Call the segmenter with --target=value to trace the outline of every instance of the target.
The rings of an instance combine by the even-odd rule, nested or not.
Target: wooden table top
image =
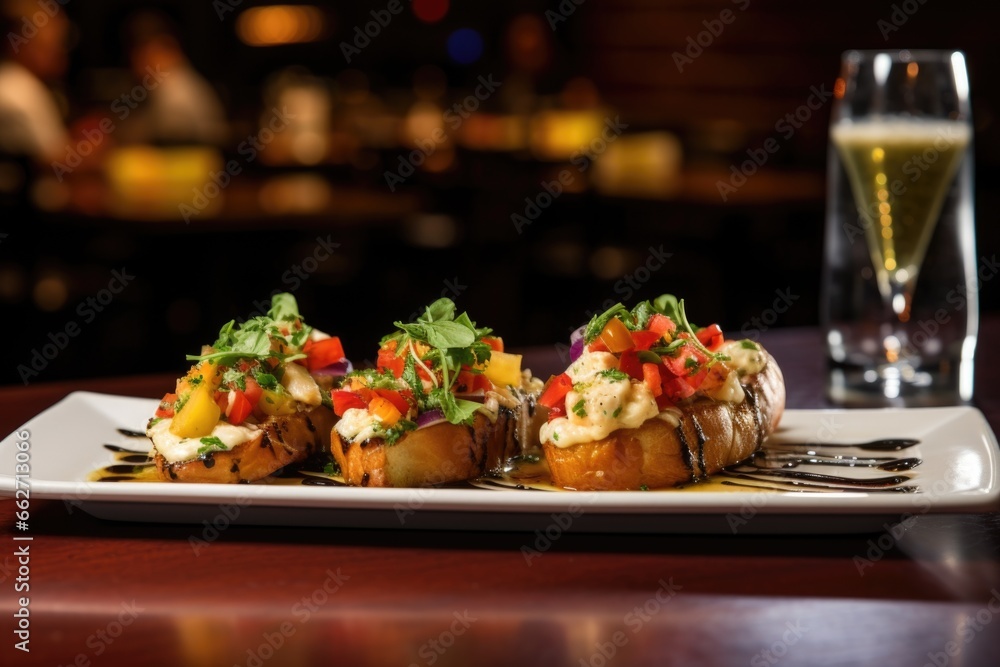
[[[31,499],[31,542],[14,541],[14,499],[0,499],[0,613],[5,619],[0,664],[91,665],[476,665],[849,665],[1000,665],[1000,514],[921,515],[908,527],[871,534],[793,536],[600,534],[562,533],[540,557],[526,559],[522,547],[535,545],[539,534],[528,532],[426,531],[230,526],[205,546],[191,539],[203,535],[204,526],[101,521],[63,502]],[[157,398],[173,378],[146,376],[0,388],[0,431],[7,433],[72,390],[82,389]],[[762,341],[777,357],[787,378],[790,407],[823,407],[821,342],[817,330],[769,331]],[[1000,391],[984,373],[998,364],[997,353],[980,343],[976,400],[995,430],[1000,424]],[[29,597],[30,654],[15,649],[18,600]],[[551,350],[534,350],[527,357],[539,375],[559,367]],[[995,320],[984,327],[982,342],[1000,330]],[[30,544],[25,572],[15,550]]]

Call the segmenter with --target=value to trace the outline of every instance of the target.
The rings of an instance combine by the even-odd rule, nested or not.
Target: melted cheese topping
[[[559,447],[566,447],[583,442],[591,442],[605,438],[613,431],[623,428],[636,428],[649,419],[660,414],[654,398],[646,385],[628,380],[617,380],[601,375],[601,371],[617,367],[617,358],[608,352],[586,352],[566,371],[575,384],[566,397],[567,415],[550,421],[541,427],[540,439]]]
[[[318,384],[305,367],[294,363],[286,363],[284,367],[284,372],[281,382],[292,398],[306,405],[313,406],[319,406],[322,402],[322,396]]]
[[[171,433],[169,429],[172,419],[168,418],[157,422],[151,427],[147,429],[147,435],[152,441],[157,451],[170,463],[178,463],[196,459],[203,455],[197,451],[206,445],[201,442],[201,438],[182,438]],[[219,422],[208,437],[218,438],[224,444],[227,451],[258,436],[260,430],[252,425],[235,426],[224,422]],[[223,451],[216,447],[208,451]]]
[[[765,355],[757,344],[752,348],[742,346],[744,341],[727,341],[717,350],[731,359],[725,363],[731,368],[738,370],[740,376],[749,375],[761,372],[765,367],[767,363]]]
[[[375,427],[377,420],[366,408],[351,408],[346,410],[341,418],[334,427],[340,437],[348,442],[363,441],[370,439],[376,435]]]

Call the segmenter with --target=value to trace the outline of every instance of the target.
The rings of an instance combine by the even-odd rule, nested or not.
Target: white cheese
[[[745,393],[740,382],[740,376],[737,370],[730,370],[724,382],[713,390],[705,394],[718,401],[733,403],[742,403],[745,399]]]
[[[376,435],[375,429],[376,419],[367,409],[359,408],[351,408],[346,411],[334,427],[343,440],[351,442],[368,440]]]
[[[551,443],[559,447],[566,447],[583,442],[591,442],[605,438],[613,431],[623,428],[636,428],[659,413],[654,397],[646,385],[628,380],[615,380],[600,375],[600,371],[615,368],[618,359],[608,352],[584,353],[567,371],[576,386],[566,396],[567,415],[553,420],[542,426],[539,434],[542,441]]]
[[[743,346],[744,341],[727,341],[717,350],[731,359],[725,363],[730,367],[738,370],[741,376],[758,373],[764,369],[767,363],[765,355],[758,345],[754,344],[752,348]]]
[[[198,438],[182,438],[172,433],[169,429],[172,419],[168,418],[158,422],[147,430],[147,436],[150,437],[157,451],[170,463],[178,463],[196,459],[200,457],[198,450],[206,445]],[[225,446],[226,451],[252,439],[259,435],[259,429],[253,425],[243,425],[237,426],[223,422],[219,422],[208,437],[218,438]],[[223,451],[217,448],[209,451]]]

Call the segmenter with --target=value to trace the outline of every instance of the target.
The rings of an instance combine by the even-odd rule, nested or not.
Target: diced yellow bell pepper
[[[170,432],[181,438],[195,438],[207,436],[213,431],[221,416],[221,410],[214,400],[215,386],[212,382],[201,381],[191,392],[190,396],[179,412],[175,414],[169,428]]]
[[[201,378],[198,383],[207,383],[211,385],[213,391],[218,388],[221,382],[221,375],[218,371],[218,366],[213,360],[205,360],[193,366],[185,376],[177,381],[176,388],[176,392],[180,396],[186,394],[198,385],[191,382],[197,378]]]
[[[522,382],[521,369],[522,355],[493,351],[484,369],[484,374],[494,385],[505,386],[509,385],[520,386]]]
[[[290,396],[282,392],[268,389],[264,389],[258,401],[258,407],[261,411],[270,416],[282,416],[295,414],[297,411],[294,399]]]

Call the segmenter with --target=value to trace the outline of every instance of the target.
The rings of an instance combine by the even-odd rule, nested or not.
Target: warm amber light
[[[906,69],[908,77],[912,78],[916,77],[919,71],[919,67],[918,63],[912,62],[908,64]]]
[[[251,46],[269,46],[316,41],[322,34],[324,27],[324,15],[317,7],[301,5],[274,5],[251,8],[245,11],[238,18],[236,26],[237,34],[244,43]]]

